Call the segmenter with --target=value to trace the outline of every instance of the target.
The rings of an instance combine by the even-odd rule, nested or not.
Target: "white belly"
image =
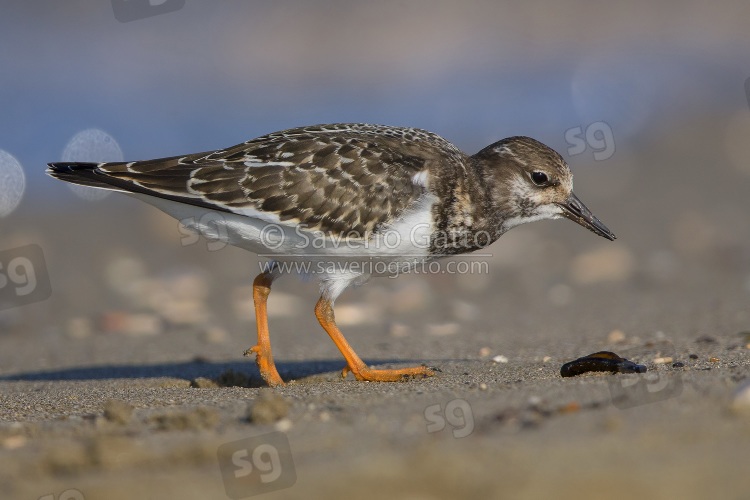
[[[319,231],[310,231],[293,224],[280,221],[276,215],[247,209],[243,215],[214,210],[135,193],[127,193],[133,197],[150,204],[178,220],[187,229],[203,236],[211,242],[233,245],[279,262],[309,262],[311,267],[308,273],[322,280],[332,276],[370,276],[393,275],[408,271],[415,265],[429,259],[430,235],[434,232],[431,210],[436,198],[432,195],[426,195],[398,221],[367,240],[330,237]]]

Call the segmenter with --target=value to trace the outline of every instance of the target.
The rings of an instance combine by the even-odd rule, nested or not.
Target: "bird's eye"
[[[538,171],[534,171],[531,175],[532,181],[537,185],[542,185],[548,182],[548,177],[544,172]]]

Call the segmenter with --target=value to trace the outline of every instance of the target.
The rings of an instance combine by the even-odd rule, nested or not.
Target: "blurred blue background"
[[[143,159],[219,148],[276,130],[308,124],[349,121],[415,126],[438,132],[469,153],[508,135],[531,135],[566,154],[565,130],[603,120],[612,128],[617,147],[626,148],[633,140],[649,141],[658,133],[704,116],[730,119],[733,112],[747,112],[743,83],[750,70],[750,40],[746,24],[750,11],[747,2],[712,4],[668,2],[605,6],[591,2],[527,2],[363,1],[201,2],[189,0],[178,10],[124,23],[116,20],[111,2],[72,1],[5,2],[0,19],[0,148],[19,159],[29,183],[23,207],[67,191],[42,175],[44,163],[60,160],[65,146],[77,132],[92,128],[103,130],[118,142],[127,159]],[[114,0],[121,3],[141,3],[146,16],[149,3],[144,0]],[[75,201],[63,195],[62,203]]]

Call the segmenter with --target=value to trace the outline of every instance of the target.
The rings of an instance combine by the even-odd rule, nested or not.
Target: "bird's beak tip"
[[[562,209],[562,215],[570,219],[588,229],[596,234],[605,238],[611,241],[617,239],[616,235],[611,231],[596,217],[590,211],[578,198],[575,194],[571,193],[566,201],[558,204]]]

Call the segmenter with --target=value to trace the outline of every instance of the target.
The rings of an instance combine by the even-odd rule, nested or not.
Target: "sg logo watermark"
[[[79,490],[75,489],[69,489],[62,492],[59,496],[55,496],[55,494],[50,494],[42,496],[37,500],[85,500],[84,496]]]
[[[291,487],[295,484],[297,478],[289,442],[285,432],[273,432],[224,444],[219,447],[217,454],[226,493],[229,498],[236,500]]]
[[[679,372],[659,372],[651,371],[644,374],[629,374],[609,378],[608,382],[613,405],[621,410],[674,398],[682,393],[683,385],[682,378]]]
[[[200,240],[200,235],[205,238],[208,251],[217,251],[226,247],[229,243],[229,239],[226,219],[220,212],[209,211],[198,217],[191,217],[180,220],[178,226],[178,230],[181,235],[181,242],[182,246],[189,246],[195,244]]]
[[[446,426],[446,420],[451,427],[454,438],[461,438],[469,436],[474,431],[474,422],[473,413],[470,405],[465,399],[455,399],[448,402],[445,406],[444,413],[441,404],[435,404],[427,407],[423,413],[427,422],[427,432],[432,433],[442,431]]]
[[[176,11],[182,9],[185,4],[185,0],[112,0],[112,5],[115,17],[119,22],[124,23]]]
[[[599,161],[608,159],[615,153],[615,145],[614,136],[611,128],[605,121],[598,121],[587,126],[585,130],[580,126],[568,129],[565,133],[565,139],[570,146],[567,153],[571,156],[578,155],[584,153],[589,146],[593,151],[594,160]]]
[[[0,252],[0,310],[7,309],[45,300],[51,296],[51,286],[42,249],[38,245],[32,244],[25,246]]]
[[[664,367],[660,370],[650,368],[646,373],[638,374],[620,374],[607,378],[612,402],[615,407],[621,410],[666,400],[677,397],[682,393],[683,385],[681,370],[670,370],[665,367],[672,365],[672,360],[676,358],[676,350],[672,342],[667,339],[658,340],[660,345],[658,354],[661,359],[657,359],[657,366]],[[625,351],[625,357],[629,357]]]

